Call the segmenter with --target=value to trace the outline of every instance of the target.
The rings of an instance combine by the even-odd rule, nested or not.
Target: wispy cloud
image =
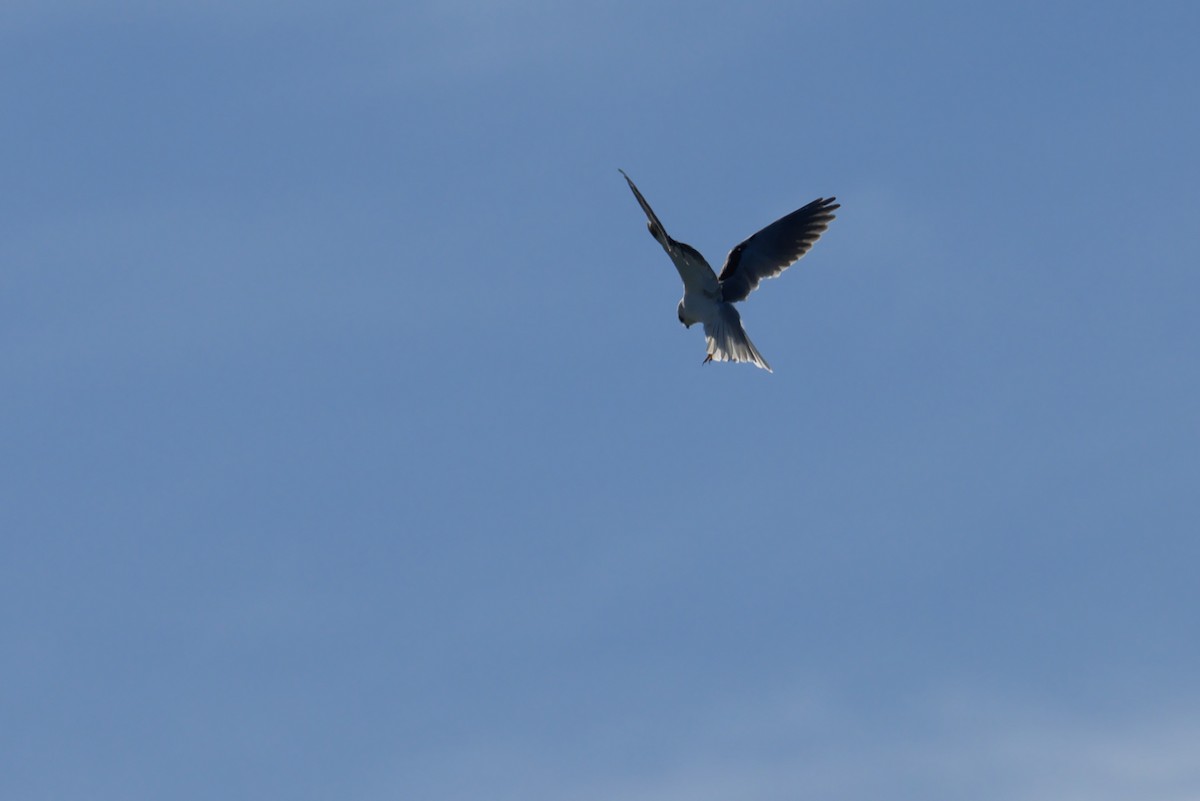
[[[634,782],[607,796],[640,801],[704,801],[733,798],[756,801],[803,797],[830,797],[854,799],[976,799],[982,801],[1104,801],[1135,798],[1141,801],[1183,801],[1200,797],[1200,727],[1195,716],[1174,712],[1149,713],[1131,718],[1090,719],[1023,708],[1004,708],[992,701],[962,700],[952,704],[932,704],[881,729],[853,722],[824,719],[832,710],[805,722],[807,744],[827,724],[828,736],[816,747],[781,748],[777,737],[786,731],[770,713],[765,715],[760,757],[744,751],[736,757],[719,747],[682,755],[679,763],[661,774]]]
[[[627,801],[772,801],[805,798],[1008,801],[1192,801],[1200,795],[1200,717],[1177,710],[1100,718],[1005,703],[985,697],[930,699],[902,713],[866,713],[819,701],[816,694],[800,693],[716,706],[673,732],[644,721],[616,727],[600,739],[622,740],[620,759],[612,759],[611,749],[590,743],[583,758],[564,739],[545,743],[542,751],[517,745],[518,737],[490,749],[474,743],[469,749],[406,763],[402,785],[429,798],[474,797],[593,801],[617,798]],[[385,781],[364,797],[395,797],[383,792]],[[644,738],[642,756],[634,758],[639,738]]]

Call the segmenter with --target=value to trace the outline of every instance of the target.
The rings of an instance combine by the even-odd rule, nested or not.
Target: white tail
[[[711,322],[704,322],[708,356],[705,361],[714,361],[749,362],[772,373],[771,368],[748,337],[741,323],[740,315],[733,305],[720,302],[718,320]]]

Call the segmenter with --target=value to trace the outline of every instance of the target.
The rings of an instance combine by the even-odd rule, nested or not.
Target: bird
[[[687,328],[697,323],[702,324],[706,339],[707,353],[704,362],[749,362],[769,372],[774,372],[747,335],[735,304],[746,299],[762,280],[777,276],[807,253],[836,216],[832,212],[840,207],[835,197],[819,198],[773,222],[737,245],[729,252],[719,276],[696,249],[669,236],[659,219],[635,184],[623,170],[619,170],[645,213],[650,234],[664,249],[676,268],[684,284],[684,294],[677,307],[678,320]]]

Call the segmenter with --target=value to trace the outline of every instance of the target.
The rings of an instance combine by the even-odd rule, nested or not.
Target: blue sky
[[[845,798],[1182,801],[1200,796],[1200,639],[1196,638],[1200,451],[1196,230],[1200,204],[1194,3],[521,3],[17,2],[0,9],[0,213],[0,407],[5,458],[0,465],[0,793],[4,798],[691,801]],[[716,261],[752,231],[818,196],[838,195],[840,215],[809,256],[741,307],[748,331],[776,372],[702,363],[703,335],[676,322],[679,281],[616,169],[628,170],[673,235]]]

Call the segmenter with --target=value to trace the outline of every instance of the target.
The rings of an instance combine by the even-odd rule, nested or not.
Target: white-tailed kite
[[[700,253],[690,246],[672,239],[632,180],[621,170],[633,193],[647,216],[649,232],[663,247],[674,264],[684,284],[684,295],[678,306],[678,319],[686,327],[702,322],[706,338],[708,361],[750,362],[770,372],[770,367],[747,336],[734,303],[744,300],[758,285],[761,280],[777,276],[806,253],[835,218],[833,211],[840,207],[835,198],[820,198],[768,225],[730,250],[719,277]]]

